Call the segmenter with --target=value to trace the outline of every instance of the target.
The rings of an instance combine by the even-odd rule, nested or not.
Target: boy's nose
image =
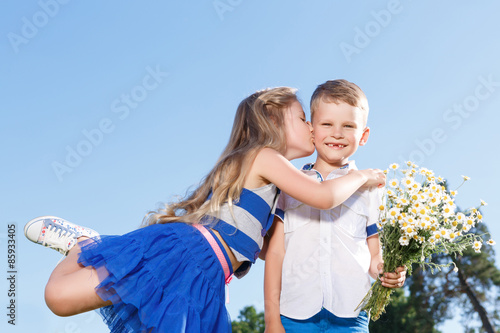
[[[332,137],[337,138],[342,138],[344,137],[343,132],[340,128],[332,128],[331,135]]]

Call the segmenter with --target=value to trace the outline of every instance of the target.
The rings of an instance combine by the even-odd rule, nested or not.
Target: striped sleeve
[[[286,195],[285,193],[281,192],[279,196],[275,212],[275,217],[279,218],[283,223],[285,219],[286,204],[286,200],[285,199]]]

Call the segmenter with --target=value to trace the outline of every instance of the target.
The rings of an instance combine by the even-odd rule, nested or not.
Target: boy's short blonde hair
[[[365,93],[355,84],[343,79],[338,80],[330,80],[318,86],[313,93],[310,104],[311,116],[311,121],[314,121],[314,114],[318,107],[321,101],[328,103],[339,103],[343,102],[360,109],[364,112],[365,125],[368,117],[369,107]]]

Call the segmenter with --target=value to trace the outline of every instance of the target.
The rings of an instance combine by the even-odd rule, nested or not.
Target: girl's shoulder
[[[262,148],[257,152],[249,170],[248,170],[245,182],[244,187],[248,189],[255,189],[259,188],[264,187],[274,182],[273,181],[264,176],[266,169],[273,168],[282,159],[288,162],[280,153],[275,150],[271,148]]]
[[[281,164],[291,164],[282,154],[275,150],[271,148],[266,147],[259,150],[255,158],[253,167],[268,167],[276,165],[277,167]]]

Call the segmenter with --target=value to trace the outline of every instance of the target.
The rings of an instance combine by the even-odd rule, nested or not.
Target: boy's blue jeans
[[[336,316],[323,308],[321,311],[309,319],[301,320],[292,319],[281,315],[281,320],[285,330],[288,333],[358,333],[368,333],[368,316],[365,311],[361,311],[358,317],[348,318],[341,318]]]

